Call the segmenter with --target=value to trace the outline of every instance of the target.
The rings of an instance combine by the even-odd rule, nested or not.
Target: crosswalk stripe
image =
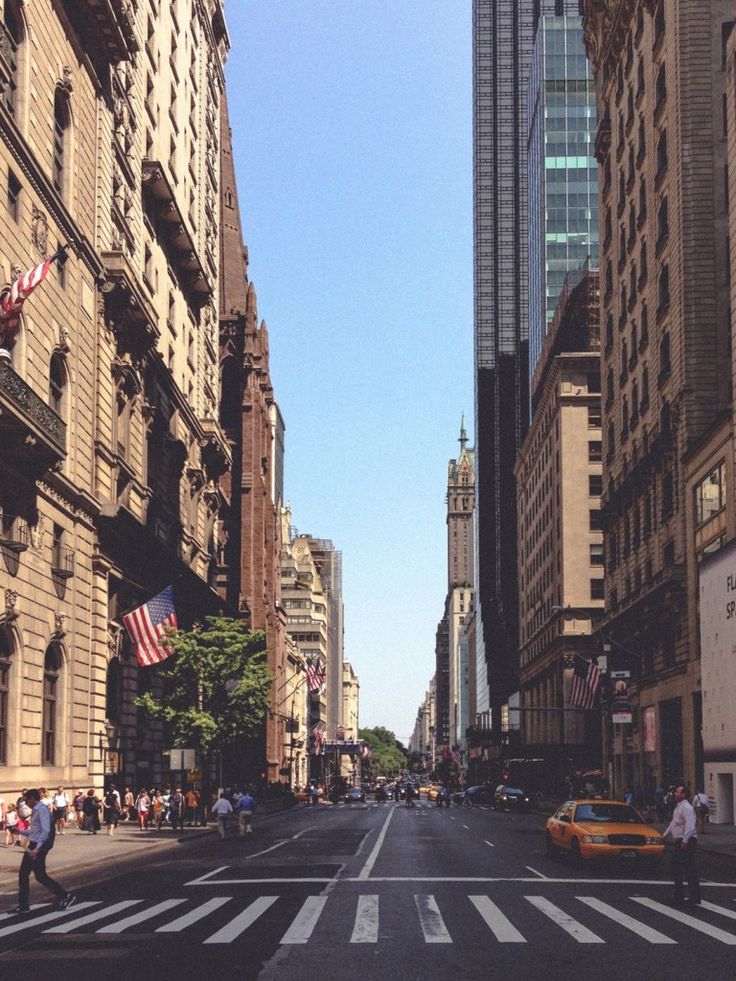
[[[594,897],[577,896],[578,900],[583,903],[638,935],[652,944],[678,944],[675,940],[657,930],[642,923],[625,913]]]
[[[728,945],[736,945],[736,936],[700,920],[693,916],[686,913],[645,897],[630,897],[633,901],[663,914]]]
[[[10,912],[6,912],[1,914],[0,915],[0,922],[10,919],[17,916],[18,914]],[[33,904],[29,907],[30,911],[35,911],[39,909],[46,908],[51,904],[47,903],[43,903],[41,904]]]
[[[205,940],[203,944],[221,944],[230,943],[238,937],[246,930],[277,901],[278,896],[262,896],[250,904],[247,908],[214,934]]]
[[[452,943],[453,941],[447,929],[434,896],[430,895],[415,895],[414,899],[416,904],[425,941],[429,943]]]
[[[518,943],[527,943],[525,938],[502,912],[496,904],[485,895],[472,895],[468,897],[476,908],[499,942]]]
[[[6,927],[0,928],[0,937],[8,936],[29,929],[34,928],[45,923],[54,921],[100,904],[99,902],[87,902],[77,904],[69,909],[48,913],[36,918],[30,919],[26,917],[19,922]]]
[[[230,902],[231,897],[220,897],[211,899],[185,914],[172,921],[157,928],[156,932],[166,933],[173,932],[180,932],[209,915],[212,912]]]
[[[97,930],[96,933],[111,934],[117,934],[121,933],[130,927],[142,922],[149,920],[160,913],[186,902],[186,899],[174,899],[167,900],[146,908],[139,912],[110,924],[105,925]]]
[[[378,895],[359,895],[358,900],[355,921],[350,943],[376,943],[378,939]]]
[[[728,918],[736,920],[736,911],[722,907],[716,904],[703,900],[700,905],[703,908]]]
[[[94,911],[81,918],[45,930],[44,933],[59,934],[64,934],[69,933],[78,928],[108,917],[129,907],[140,904],[141,900],[133,900],[131,901],[123,901],[112,906]]]
[[[296,917],[281,940],[281,944],[302,944],[307,943],[317,923],[327,901],[327,896],[310,896],[305,901]]]
[[[525,899],[559,926],[579,943],[591,944],[606,943],[603,939],[556,906],[543,896],[525,896]]]

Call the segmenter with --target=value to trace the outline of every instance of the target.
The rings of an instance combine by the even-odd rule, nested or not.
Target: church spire
[[[459,441],[461,445],[461,451],[464,451],[466,446],[467,441],[467,433],[464,420],[464,413],[462,414],[461,423],[460,436]]]

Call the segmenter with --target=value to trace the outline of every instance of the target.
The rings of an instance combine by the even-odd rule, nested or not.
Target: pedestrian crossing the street
[[[461,942],[447,922],[453,917],[499,944],[538,944],[542,927],[552,925],[561,943],[588,945],[620,942],[622,929],[635,941],[651,945],[691,944],[698,939],[736,947],[736,897],[719,896],[720,902],[707,901],[686,911],[647,896],[633,895],[620,898],[616,904],[588,895],[568,895],[562,899],[536,894],[521,894],[505,910],[487,895],[447,896],[410,892],[401,900],[406,904],[400,921],[419,944],[450,944]],[[0,923],[0,941],[17,935],[102,934],[142,933],[152,937],[171,933],[197,944],[220,946],[236,943],[270,919],[282,933],[280,945],[306,944],[315,939],[322,917],[339,918],[345,944],[379,944],[382,937],[382,903],[389,903],[378,894],[368,892],[337,898],[335,894],[306,897],[294,916],[293,899],[273,894],[259,896],[247,902],[233,896],[212,897],[202,902],[181,897],[150,903],[140,899],[104,903],[96,901],[81,902],[67,910],[53,910],[47,905],[36,906],[26,916],[4,914]],[[395,907],[391,919],[395,931]]]

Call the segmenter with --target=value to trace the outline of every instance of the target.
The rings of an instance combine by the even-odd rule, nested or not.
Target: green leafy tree
[[[363,772],[367,780],[373,780],[378,776],[393,777],[406,767],[407,759],[406,752],[404,748],[391,731],[379,726],[372,729],[359,729],[359,739],[367,744],[372,752],[371,758],[363,761]]]
[[[265,635],[261,632],[247,632],[239,620],[222,616],[206,617],[204,624],[188,631],[171,631],[167,642],[174,652],[159,672],[163,680],[163,692],[156,696],[149,692],[136,697],[135,704],[151,717],[162,720],[173,747],[196,749],[205,762],[204,775],[206,782],[214,754],[222,752],[238,738],[255,734],[262,723],[268,707],[272,678],[266,663]]]

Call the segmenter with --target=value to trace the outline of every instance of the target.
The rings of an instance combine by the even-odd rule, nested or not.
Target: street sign
[[[631,672],[627,670],[621,671],[610,671],[610,677],[612,680],[621,679],[630,679],[631,675]]]

